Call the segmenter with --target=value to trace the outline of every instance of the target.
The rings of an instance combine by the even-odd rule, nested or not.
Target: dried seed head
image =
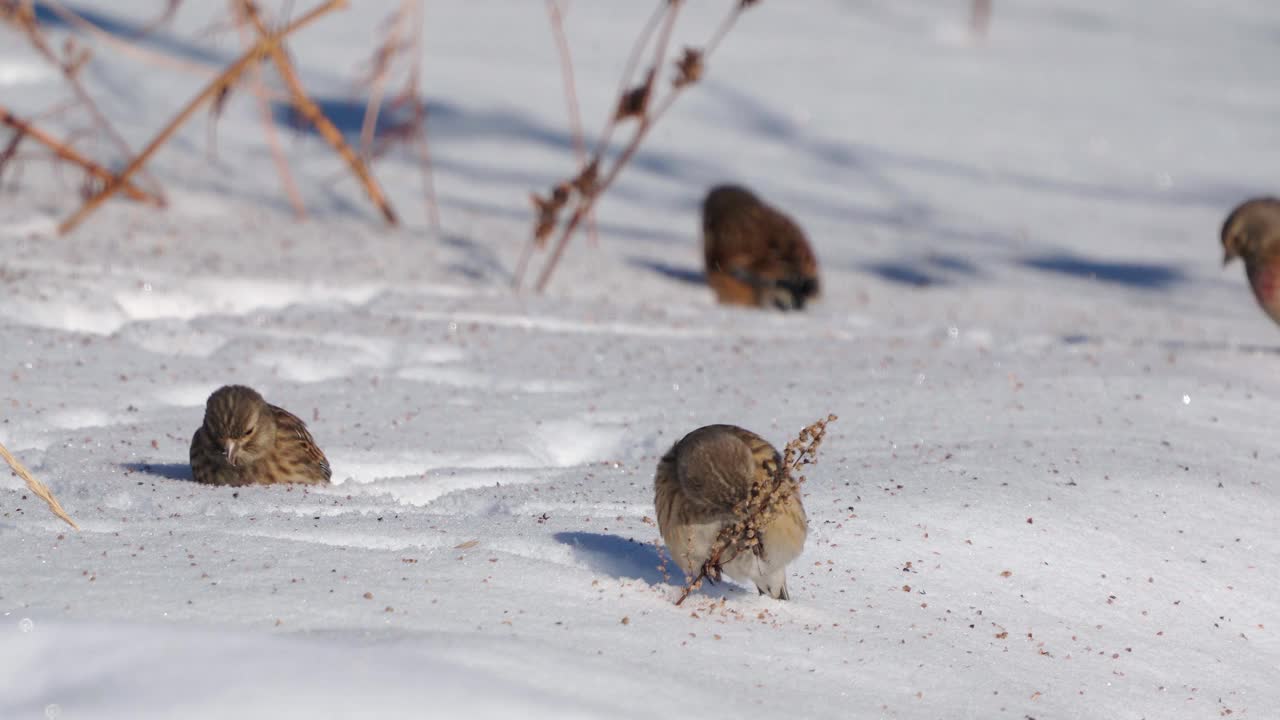
[[[639,85],[623,93],[619,101],[618,109],[615,114],[615,121],[620,121],[631,117],[642,118],[646,113],[653,85],[654,69],[649,69],[645,81]]]
[[[551,201],[557,210],[563,208],[568,202],[570,198],[572,187],[569,183],[561,183],[552,188]]]
[[[676,63],[678,74],[674,81],[674,87],[681,88],[696,83],[702,78],[704,71],[703,55],[701,50],[693,48],[686,48],[683,55]]]
[[[786,445],[782,461],[772,474],[761,474],[755,477],[747,498],[735,503],[733,510],[735,522],[722,528],[712,545],[709,558],[703,566],[701,574],[685,587],[677,604],[681,603],[692,591],[700,588],[703,576],[718,582],[722,565],[743,552],[760,552],[760,529],[767,527],[805,478],[794,478],[792,474],[797,467],[816,462],[816,452],[825,436],[827,424],[838,419],[831,413],[827,418],[820,420],[801,430],[798,436]]]
[[[588,164],[571,183],[572,188],[576,190],[584,197],[590,197],[597,193],[599,189],[599,162],[596,158]]]
[[[543,247],[558,223],[558,213],[568,201],[569,193],[567,186],[561,185],[554,188],[550,200],[531,193],[530,198],[536,213],[534,235],[535,241],[539,247]]]

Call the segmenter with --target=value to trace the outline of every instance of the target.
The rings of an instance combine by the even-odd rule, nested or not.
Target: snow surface
[[[1127,718],[1280,717],[1280,541],[1276,538],[1280,335],[1254,305],[1238,267],[1220,269],[1217,230],[1226,210],[1249,195],[1276,192],[1280,4],[1251,0],[1136,2],[1041,0],[997,4],[988,41],[968,40],[965,2],[764,2],[745,16],[710,64],[707,82],[682,98],[599,208],[600,247],[578,240],[547,295],[512,295],[509,274],[531,224],[527,196],[572,171],[572,147],[543,2],[433,0],[427,4],[425,76],[444,232],[427,232],[413,153],[398,149],[375,168],[407,225],[389,232],[316,136],[287,133],[287,148],[313,218],[297,224],[279,190],[250,93],[234,95],[218,121],[201,116],[148,166],[172,199],[167,212],[112,201],[68,239],[50,232],[79,202],[75,177],[32,158],[0,189],[0,439],[54,490],[85,530],[72,533],[6,472],[0,479],[0,718],[660,717]],[[652,506],[652,469],[681,434],[712,421],[738,423],[780,444],[829,411],[840,415],[804,488],[811,537],[789,580],[794,602],[770,601],[727,582],[676,606],[681,577],[664,574]],[[811,312],[792,316],[718,308],[698,280],[697,202],[713,182],[743,181],[796,216],[811,235],[824,269],[825,297]],[[208,392],[227,381],[249,384],[306,419],[335,467],[331,488],[210,488],[191,484],[186,450]],[[321,21],[291,46],[308,87],[354,133],[363,102],[355,82],[391,3],[349,10]],[[85,79],[133,146],[141,147],[207,76],[99,49]],[[628,45],[653,3],[572,2],[568,20],[587,126],[606,115]],[[209,33],[221,7],[190,3],[145,48],[198,69],[227,63],[237,51],[233,35]],[[0,94],[17,112],[35,114],[66,98],[61,84],[8,30],[0,30]],[[688,3],[676,43],[700,44],[731,1]],[[161,5],[137,0],[76,6],[125,32]]]

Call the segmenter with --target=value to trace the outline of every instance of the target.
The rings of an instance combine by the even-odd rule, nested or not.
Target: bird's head
[[[760,206],[761,202],[752,192],[743,186],[727,184],[723,184],[712,188],[705,197],[703,203],[703,222],[724,220],[732,214]]]
[[[795,310],[803,310],[807,302],[818,295],[819,283],[817,276],[793,276],[776,281],[776,284],[766,289],[765,304],[784,311]]]
[[[224,450],[227,461],[234,466],[247,465],[259,459],[269,451],[275,440],[275,421],[268,405],[258,392],[244,386],[224,386],[213,393],[207,401],[204,426],[210,437]]]
[[[1228,216],[1222,227],[1221,238],[1224,252],[1223,259],[1224,266],[1237,257],[1242,258],[1247,264],[1271,252],[1280,251],[1280,198],[1256,198],[1241,204]]]

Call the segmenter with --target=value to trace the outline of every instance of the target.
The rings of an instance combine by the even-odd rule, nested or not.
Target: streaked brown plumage
[[[765,482],[777,472],[781,459],[776,449],[758,435],[733,425],[712,425],[696,429],[677,442],[659,463],[655,477],[655,504],[660,533],[673,559],[689,577],[695,576],[711,556],[712,547],[722,527],[735,524],[734,505],[748,496],[754,482]],[[807,533],[807,519],[795,485],[761,529],[760,544],[753,549],[728,548],[721,556],[722,569],[734,579],[753,581],[760,593],[779,599],[790,599],[785,577],[785,566],[801,553]]]
[[[1224,266],[1236,257],[1243,258],[1246,274],[1259,305],[1275,322],[1280,323],[1280,199],[1267,197],[1248,200],[1233,210],[1224,223],[1220,234],[1224,250]]]
[[[702,217],[705,267],[708,281],[720,303],[778,308],[785,310],[800,309],[820,292],[816,258],[803,232],[795,222],[784,213],[764,203],[746,188],[732,185],[721,185],[712,189],[704,199]]]
[[[290,413],[265,401],[260,394],[248,387],[234,385],[221,387],[209,397],[202,426],[194,434],[190,450],[190,460],[194,479],[200,483],[237,486],[255,484],[297,483],[320,484],[329,482],[331,472],[327,459],[315,443],[302,420]]]

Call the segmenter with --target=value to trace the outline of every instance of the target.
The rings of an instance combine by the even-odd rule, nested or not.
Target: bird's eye
[[[246,430],[246,431],[242,437],[246,437],[246,438],[253,434],[256,428],[255,427],[251,427]]]

